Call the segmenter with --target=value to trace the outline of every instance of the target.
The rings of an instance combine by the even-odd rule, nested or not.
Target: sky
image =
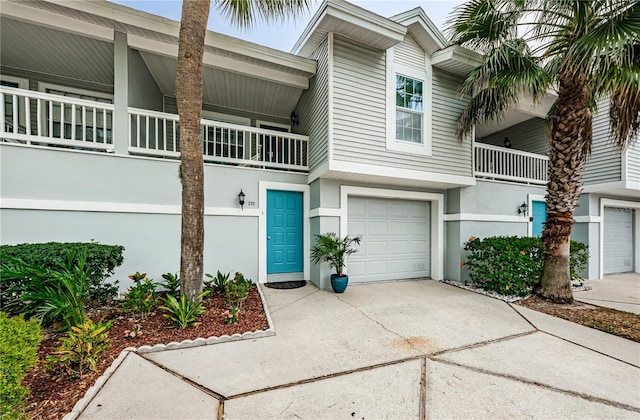
[[[320,5],[317,0],[312,6],[309,12],[299,15],[294,19],[283,22],[259,22],[250,29],[241,29],[231,25],[213,5],[208,22],[208,29],[214,31],[273,48],[289,52]],[[399,0],[369,0],[365,1],[352,1],[352,3],[385,17],[389,17],[414,8],[420,6],[441,31],[449,14],[454,7],[465,2],[461,0],[415,0],[411,1]],[[182,2],[177,0],[110,0],[112,2],[178,21],[180,20]],[[211,2],[215,5],[215,0]]]

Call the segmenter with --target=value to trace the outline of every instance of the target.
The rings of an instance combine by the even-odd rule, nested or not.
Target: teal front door
[[[267,190],[267,274],[303,272],[303,196],[302,192]]]
[[[532,236],[536,237],[540,237],[544,228],[544,224],[547,218],[546,207],[546,201],[532,201]]]

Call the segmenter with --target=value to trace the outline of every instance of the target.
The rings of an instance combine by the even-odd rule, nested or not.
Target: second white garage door
[[[363,282],[428,277],[430,273],[430,202],[358,197],[350,197],[348,203],[348,235],[362,235],[362,241],[358,252],[352,255],[347,262],[350,282]]]
[[[634,247],[633,234],[634,230],[633,225],[633,210],[631,209],[604,207],[604,274],[620,273],[633,271]]]

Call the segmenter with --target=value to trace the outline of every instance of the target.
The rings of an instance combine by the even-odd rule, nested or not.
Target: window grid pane
[[[396,139],[418,144],[422,144],[422,117],[423,105],[422,101],[423,89],[423,81],[412,79],[406,76],[396,75]]]

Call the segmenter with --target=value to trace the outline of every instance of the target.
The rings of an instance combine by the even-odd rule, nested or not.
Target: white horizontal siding
[[[592,153],[583,173],[583,180],[585,184],[596,184],[600,183],[620,181],[622,176],[621,169],[621,154],[616,151],[609,140],[609,104],[608,100],[603,100],[598,105],[598,111],[593,118],[593,140]]]
[[[546,120],[539,118],[533,118],[508,128],[492,134],[478,140],[482,143],[503,147],[505,137],[508,137],[513,149],[543,155],[547,155],[548,149],[548,143],[546,133]]]
[[[627,153],[627,180],[634,182],[640,182],[640,140],[636,140],[636,142],[628,148]]]
[[[433,77],[433,88],[432,156],[417,155],[386,150],[386,59],[384,53],[336,36],[334,40],[333,146],[333,155],[335,160],[430,172],[471,176],[471,143],[460,144],[455,134],[456,120],[466,103],[455,95],[460,80],[445,75],[440,72],[434,72]],[[410,38],[395,48],[394,54],[399,62],[408,63],[415,67],[417,63],[411,59],[416,57],[415,47],[420,47]]]
[[[410,34],[406,34],[404,41],[398,44],[394,48],[394,62],[403,66],[423,72],[425,71],[425,52],[418,44]]]
[[[316,76],[310,80],[310,85],[308,90],[303,93],[296,107],[296,111],[299,117],[300,125],[295,128],[295,131],[309,136],[310,145],[309,154],[309,167],[311,171],[324,163],[328,160],[328,73],[328,39],[325,38],[309,58],[317,60],[317,69]]]

